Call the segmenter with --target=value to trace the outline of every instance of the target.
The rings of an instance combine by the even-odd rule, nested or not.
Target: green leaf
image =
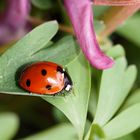
[[[41,9],[45,9],[44,10],[46,9],[50,9],[54,4],[55,3],[50,0],[32,0],[32,4],[37,7]]]
[[[19,41],[12,47],[8,49],[5,53],[1,55],[0,60],[0,66],[2,66],[0,69],[0,89],[8,89],[6,88],[13,89],[13,88],[17,89],[15,85],[16,85],[15,76],[16,72],[20,66],[24,65],[26,63],[31,61],[31,56],[40,50],[47,45],[50,40],[56,33],[58,29],[58,25],[56,21],[51,21],[53,22],[50,22],[43,24],[40,26],[36,28],[31,32],[27,34],[24,38]]]
[[[55,127],[48,129],[50,130],[46,130],[37,134],[30,136],[26,138],[21,139],[23,140],[61,140],[59,139],[66,140],[76,140],[76,134],[75,129],[71,126],[73,125],[67,124],[59,124],[61,125],[53,126]]]
[[[140,64],[139,59],[140,61],[140,54],[139,56],[140,52],[140,46],[139,48],[135,46],[137,45],[133,45],[135,44],[128,42],[130,41],[124,41],[126,42],[122,41],[123,44],[126,50],[127,54],[127,59],[130,64],[135,64],[137,66],[138,72],[137,80],[135,84],[135,87],[139,87],[140,83]]]
[[[107,51],[107,55],[110,55],[108,56],[115,58],[113,59],[117,59],[117,58],[125,56],[125,52],[124,48],[120,45],[115,45],[117,46],[114,46],[110,49]]]
[[[139,40],[140,33],[139,29],[140,19],[140,14],[135,14],[137,15],[133,16],[126,21],[125,23],[118,27],[120,28],[117,29],[117,33],[127,39],[131,41],[137,45],[138,46],[140,46],[140,38]]]
[[[90,114],[94,119],[94,117],[96,113],[97,106],[99,93],[100,81],[102,73],[102,71],[100,71],[95,68],[94,69],[91,65],[91,92],[89,101],[89,105],[88,110]]]
[[[59,63],[64,66],[72,61],[79,53],[80,52],[72,37],[69,36],[65,37],[56,43],[55,44],[51,43],[50,44],[50,39],[54,36],[58,29],[58,24],[54,21],[43,24],[36,28],[17,43],[12,47],[5,52],[0,58],[0,65],[2,66],[0,69],[0,89],[1,93],[10,94],[21,95],[38,96],[42,96],[40,95],[34,94],[30,94],[27,92],[21,89],[17,84],[18,79],[20,71],[22,67],[22,66],[35,61],[52,61],[58,63]]]
[[[89,108],[88,109],[91,116],[92,114],[93,119],[96,113],[96,111],[98,100],[98,96],[100,95],[98,95],[100,83],[100,79],[101,77],[102,71],[100,71],[96,69],[91,66],[91,92],[89,102]]]
[[[140,126],[137,130],[132,133],[135,140],[139,140],[140,136]]]
[[[8,140],[13,138],[13,137],[16,133],[18,129],[19,125],[19,120],[17,116],[15,114],[11,113],[1,113],[0,116],[0,139],[3,140]]]
[[[119,114],[114,118],[107,124],[104,127],[105,134],[106,134],[108,138],[113,139],[118,138],[130,133],[140,127],[140,103],[139,103],[137,104],[136,104],[130,107]]]
[[[111,118],[116,112],[125,99],[134,83],[136,76],[137,71],[135,66],[129,66],[126,70],[126,61],[124,57],[120,57],[122,58],[118,58],[115,62],[115,64],[111,69],[105,70],[104,70],[102,75],[100,89],[99,94],[99,98],[98,102],[97,109],[94,122],[95,123],[99,124],[101,126],[105,125]]]
[[[105,135],[103,129],[97,124],[92,124],[89,132],[88,133],[88,134],[85,139],[86,140],[101,140],[105,138]]]
[[[93,82],[92,80],[91,92],[89,102],[89,107],[88,108],[90,109],[88,109],[91,115],[94,117],[96,113],[96,111],[98,99],[97,91],[95,91],[95,87]]]
[[[36,60],[40,60],[44,61],[42,60],[52,61],[56,63],[60,64],[64,66],[71,62],[76,56],[77,58],[77,56],[80,52],[79,46],[76,44],[72,36],[68,36],[64,37],[56,43],[40,51],[32,56],[32,60],[38,61]]]
[[[52,114],[55,119],[55,122],[61,123],[64,122],[68,122],[68,119],[66,117],[58,108],[54,107],[53,106]]]
[[[94,20],[94,27],[95,31],[97,34],[101,32],[105,27],[105,25],[103,21],[99,20]]]
[[[82,138],[83,136],[86,119],[88,104],[89,97],[90,93],[91,78],[90,69],[89,65],[82,54],[80,54],[77,59],[74,60],[74,61],[67,65],[67,68],[70,75],[72,79],[73,83],[73,89],[70,94],[63,97],[57,96],[56,96],[53,98],[44,98],[44,99],[52,104],[62,111],[72,123],[75,127],[79,135],[79,138]]]
[[[120,110],[121,111],[122,111],[131,106],[137,103],[140,103],[140,89],[137,89],[136,91],[131,94],[128,98],[125,103]]]
[[[120,138],[114,140],[135,140],[132,134],[130,134],[125,136],[124,136]]]
[[[17,89],[15,84],[15,75],[18,68],[22,65],[28,62],[32,55],[44,47],[55,34],[57,32],[58,26],[56,22],[49,22],[42,25],[35,29],[24,37],[24,38],[14,45],[14,47],[12,47],[5,52],[0,58],[0,65],[2,66],[0,69],[0,88],[4,89],[6,88],[13,89],[13,88]],[[47,37],[46,35],[47,33]]]

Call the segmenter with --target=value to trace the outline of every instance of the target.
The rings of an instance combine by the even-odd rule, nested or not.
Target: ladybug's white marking
[[[68,84],[65,89],[67,91],[71,91],[69,90],[73,87],[72,86]]]

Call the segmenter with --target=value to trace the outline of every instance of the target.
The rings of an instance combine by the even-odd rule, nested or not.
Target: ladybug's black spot
[[[48,72],[44,69],[42,69],[41,73],[44,77],[47,73]]]
[[[48,85],[45,87],[49,90],[51,90],[52,86],[50,85]]]
[[[29,87],[30,87],[31,83],[30,79],[27,79],[26,82],[26,86]]]
[[[57,66],[57,71],[61,73],[64,73],[63,69],[61,68],[63,67]]]

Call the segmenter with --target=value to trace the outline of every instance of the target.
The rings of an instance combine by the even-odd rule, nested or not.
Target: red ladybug
[[[24,89],[30,92],[36,93],[39,94],[52,94],[52,95],[60,92],[64,90],[66,91],[70,91],[72,87],[72,82],[70,77],[63,68],[59,65],[55,63],[51,62],[36,62],[25,68],[21,74],[19,80],[19,85]]]

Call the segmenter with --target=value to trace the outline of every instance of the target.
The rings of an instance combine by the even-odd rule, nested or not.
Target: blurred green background
[[[13,125],[15,132],[11,132],[11,138],[13,135],[13,139],[17,139],[25,137],[48,129],[53,126],[63,123],[68,122],[68,119],[58,109],[47,102],[41,98],[37,97],[13,95],[0,94],[0,122],[2,115],[9,116],[13,115],[13,119],[15,117],[15,123]],[[140,88],[140,27],[139,29],[140,23],[140,14],[139,10],[136,14],[131,17],[120,26],[116,30],[112,35],[110,35],[108,39],[113,45],[120,44],[124,47],[126,54],[127,59],[129,64],[135,64],[138,70],[138,74],[137,79],[133,87],[132,92],[136,89]],[[58,0],[53,1],[49,0],[41,0],[41,2],[38,0],[32,0],[30,16],[39,19],[44,20],[42,21],[56,20],[60,23],[66,25],[70,25],[69,20],[64,10],[63,3]],[[94,7],[95,19],[99,20],[101,16],[109,7],[97,6]],[[130,135],[123,137],[118,140],[139,140],[140,136],[140,128]],[[57,34],[53,39],[54,43],[57,41],[64,36],[69,35],[69,33],[64,32],[60,30]],[[0,46],[0,52],[3,53],[7,49],[14,43],[12,41],[4,44]],[[0,12],[2,13],[5,8],[5,0],[0,0]],[[34,21],[29,23],[33,29],[37,23]],[[92,115],[88,111],[88,120],[92,122]],[[99,27],[95,27],[97,33],[100,32],[100,24]],[[11,125],[10,122],[6,121],[4,125]],[[15,113],[18,117],[18,118],[13,114],[8,114],[5,112]],[[3,128],[2,124],[0,124],[0,130]],[[94,78],[99,78],[97,73]],[[102,46],[106,45],[107,42],[105,42]],[[97,22],[96,26],[99,24]]]

